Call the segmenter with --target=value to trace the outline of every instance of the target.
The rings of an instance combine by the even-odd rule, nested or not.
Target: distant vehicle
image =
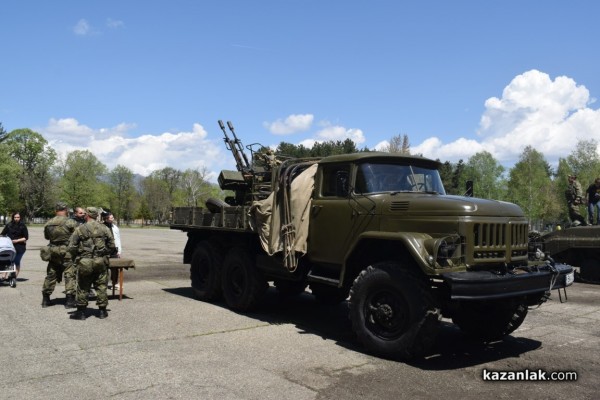
[[[527,314],[528,308],[545,302],[553,289],[568,287],[573,281],[573,268],[543,259],[530,261],[528,254],[528,222],[520,208],[510,203],[459,196],[446,195],[438,171],[440,163],[426,158],[387,153],[369,152],[331,156],[315,159],[276,158],[271,152],[253,152],[249,163],[232,125],[227,122],[233,138],[229,137],[223,123],[219,121],[226,143],[237,163],[237,171],[222,171],[218,180],[221,188],[233,190],[236,195],[224,201],[209,199],[205,208],[174,208],[171,228],[187,232],[188,238],[182,262],[190,264],[191,285],[197,299],[216,302],[222,297],[232,310],[247,311],[255,307],[271,281],[282,294],[303,293],[308,284],[313,295],[322,303],[335,304],[347,299],[353,331],[369,351],[386,357],[409,358],[425,354],[434,343],[441,315],[449,318],[464,331],[480,339],[495,339],[511,333],[520,326]]]
[[[575,275],[576,279],[583,282],[600,284],[600,226],[578,226],[554,231],[544,234],[533,232],[530,233],[530,240],[532,249],[531,254],[535,254],[535,248],[539,249],[548,256],[558,262],[567,264],[577,268]]]

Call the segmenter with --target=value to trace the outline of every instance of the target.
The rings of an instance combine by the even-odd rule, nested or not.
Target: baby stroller
[[[0,237],[0,274],[8,273],[8,280],[11,287],[16,287],[16,266],[13,261],[16,255],[16,251],[13,244],[11,239],[7,237]]]

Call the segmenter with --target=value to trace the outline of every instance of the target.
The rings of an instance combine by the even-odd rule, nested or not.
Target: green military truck
[[[247,311],[256,306],[271,282],[284,295],[304,292],[307,286],[318,301],[330,304],[347,300],[352,327],[357,337],[369,351],[382,356],[407,359],[427,353],[434,342],[441,317],[450,318],[460,329],[477,338],[488,340],[508,335],[521,325],[530,307],[546,301],[552,289],[563,288],[573,283],[573,268],[544,259],[530,261],[528,253],[528,222],[519,206],[509,203],[446,194],[438,172],[440,163],[426,158],[378,152],[366,152],[311,159],[280,158],[268,153],[253,152],[249,163],[230,123],[229,127],[235,139],[229,139],[223,123],[219,121],[225,135],[226,147],[232,151],[238,166],[238,171],[223,171],[219,177],[220,188],[236,193],[224,202],[210,199],[204,208],[174,208],[171,228],[187,232],[188,238],[182,262],[190,265],[191,284],[196,298],[206,301],[224,301],[232,310]]]
[[[530,247],[534,250],[529,253],[535,256],[535,250],[539,250],[543,253],[545,257],[550,257],[556,261],[577,267],[575,274],[575,279],[582,282],[600,284],[600,226],[591,226],[577,226],[545,233],[533,232],[530,233]]]

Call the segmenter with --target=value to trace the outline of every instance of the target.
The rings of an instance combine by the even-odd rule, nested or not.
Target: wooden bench
[[[118,279],[119,287],[119,301],[121,301],[123,296],[124,276],[124,269],[127,270],[130,268],[135,269],[135,264],[134,260],[130,259],[120,258],[109,258],[109,267],[111,271],[112,283],[112,296],[115,297],[115,286]],[[112,273],[113,270],[117,271],[117,275]]]

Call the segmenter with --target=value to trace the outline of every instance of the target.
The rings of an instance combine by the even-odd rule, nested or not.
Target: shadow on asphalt
[[[318,303],[310,293],[306,292],[299,296],[290,298],[282,298],[275,289],[271,286],[257,311],[242,315],[271,324],[292,324],[301,330],[300,334],[312,334],[327,340],[334,340],[337,345],[353,351],[368,354],[358,342],[352,330],[346,302],[333,306],[326,306]],[[488,343],[479,342],[462,333],[455,325],[442,321],[436,345],[430,354],[424,358],[410,361],[405,363],[423,370],[451,370],[474,366],[508,358],[519,357],[523,354],[540,348],[543,343],[531,339],[509,336],[502,340]],[[169,293],[187,298],[195,299],[191,287],[162,289]],[[221,301],[212,304],[230,311],[225,303]]]

